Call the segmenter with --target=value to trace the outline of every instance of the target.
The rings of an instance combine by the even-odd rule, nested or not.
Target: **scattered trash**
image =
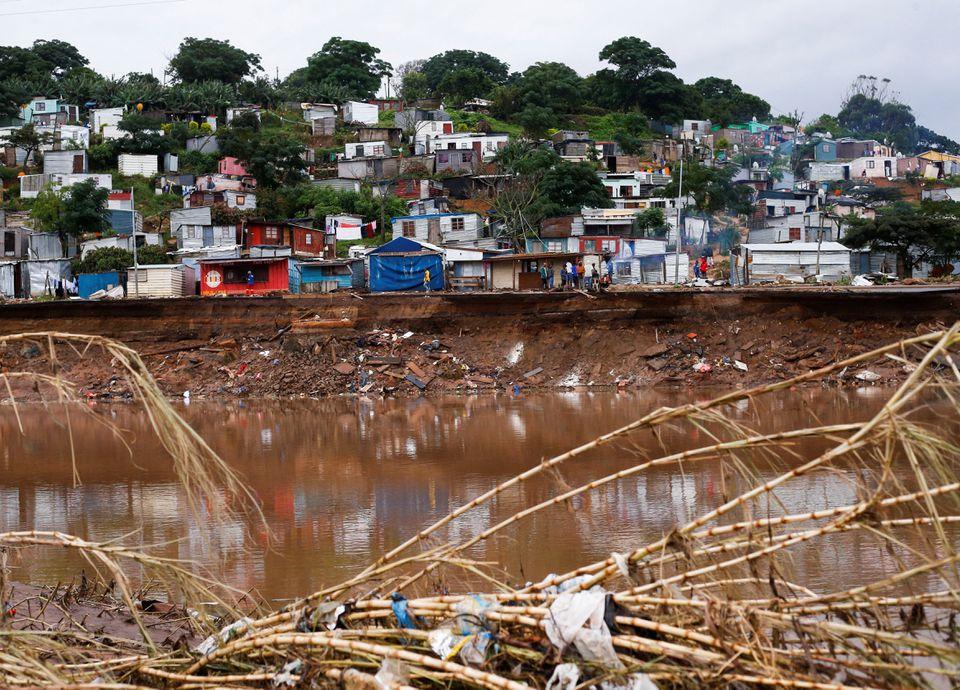
[[[299,683],[300,679],[299,674],[303,667],[303,663],[301,659],[294,659],[284,665],[279,673],[273,678],[273,687],[296,687]]]
[[[543,367],[538,367],[523,374],[523,378],[528,379],[533,377],[543,372]]]
[[[580,677],[580,671],[577,665],[572,663],[564,663],[556,666],[546,686],[546,690],[575,690]]]
[[[858,275],[853,278],[851,282],[851,286],[856,287],[870,287],[874,286],[874,283],[863,275]]]
[[[586,661],[617,669],[623,667],[614,650],[610,632],[604,620],[606,605],[607,591],[601,587],[597,586],[585,591],[573,591],[560,593],[550,606],[550,615],[544,619],[543,627],[552,644],[562,653],[568,645],[573,644],[578,652]]]
[[[225,644],[246,632],[249,626],[253,624],[253,620],[248,617],[244,617],[224,627],[217,633],[208,637],[195,648],[194,652],[200,655],[205,656],[211,653],[218,648],[221,644]]]
[[[524,344],[522,341],[518,341],[511,349],[506,358],[509,365],[513,366],[517,364],[523,356],[524,348]]]
[[[412,374],[407,375],[403,378],[412,384],[420,390],[425,390],[428,384],[422,380]]]
[[[355,368],[352,364],[346,363],[339,363],[333,366],[333,368],[335,371],[343,375],[349,375],[355,372]]]
[[[693,370],[698,373],[708,373],[712,371],[713,367],[703,359],[701,359],[693,365]]]
[[[409,679],[409,672],[406,665],[401,660],[392,658],[385,658],[382,662],[380,667],[375,677],[381,688],[397,688],[407,686]]]
[[[748,368],[747,364],[739,360],[734,360],[733,365],[735,368],[741,371],[747,372]]]
[[[687,334],[687,338],[691,340],[696,340],[698,336],[698,334],[694,332],[691,332]]]
[[[391,607],[394,614],[400,627],[410,629],[418,628],[413,619],[408,611],[408,600],[402,595],[398,593],[394,593],[391,597],[392,601]]]
[[[271,353],[271,350],[263,350],[259,352],[260,356],[268,359]]]
[[[297,630],[301,632],[316,632],[324,630],[331,631],[336,629],[340,616],[346,612],[346,606],[335,600],[319,603],[316,607],[305,610],[298,623]]]
[[[881,379],[881,376],[873,372],[868,370],[863,371],[858,373],[854,376],[858,380],[866,382],[875,382]]]
[[[406,339],[408,339],[414,335],[413,331],[408,331],[401,336],[401,338]]]

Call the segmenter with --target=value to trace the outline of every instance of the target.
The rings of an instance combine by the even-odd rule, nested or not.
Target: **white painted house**
[[[225,203],[227,207],[242,210],[253,210],[257,208],[256,195],[252,193],[240,190],[226,190],[223,192]]]
[[[132,176],[136,175],[146,177],[151,177],[157,174],[159,167],[158,156],[151,155],[120,154],[118,157],[118,168],[121,175],[126,176]]]
[[[342,107],[343,122],[348,123],[359,123],[371,125],[376,125],[379,121],[379,109],[377,105],[356,101],[347,101]]]
[[[846,179],[854,180],[868,178],[892,178],[897,176],[897,158],[889,156],[871,156],[869,157],[863,157],[852,160],[847,164],[849,167],[849,177]]]
[[[125,108],[120,107],[116,108],[110,108],[94,109],[90,110],[90,120],[91,130],[95,133],[102,134],[104,127],[110,126],[116,128],[119,124],[125,113]]]
[[[435,214],[397,217],[392,219],[393,237],[405,237],[438,245],[476,243],[482,236],[483,225],[480,216],[474,213],[445,213]]]
[[[509,135],[504,133],[452,133],[450,134],[439,134],[425,138],[425,154],[435,153],[439,151],[471,149],[480,153],[484,161],[492,160],[501,149],[506,147],[509,140]]]
[[[345,144],[345,151],[344,158],[348,160],[367,157],[380,158],[390,157],[393,155],[392,150],[388,142],[384,141],[375,141],[371,142],[365,142],[349,143]]]

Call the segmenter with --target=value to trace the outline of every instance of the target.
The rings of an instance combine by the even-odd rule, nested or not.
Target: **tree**
[[[642,108],[640,95],[644,81],[661,71],[674,69],[677,64],[661,49],[654,46],[647,41],[636,37],[622,37],[605,46],[599,54],[599,59],[615,66],[616,70],[604,71],[603,81],[616,88],[619,93],[617,99],[623,102],[629,102],[630,94],[634,94],[634,105]]]
[[[612,207],[612,202],[594,167],[584,162],[573,163],[562,160],[545,172],[540,187],[540,198],[534,209],[539,218],[577,213],[584,207],[597,208]]]
[[[210,38],[199,39],[188,36],[180,45],[177,53],[170,61],[169,70],[180,82],[191,83],[207,81],[217,81],[227,84],[235,84],[263,69],[259,55],[247,52],[235,47],[228,41],[222,41]]]
[[[724,212],[739,214],[747,214],[752,210],[749,187],[733,184],[732,179],[736,173],[738,166],[728,166],[708,167],[695,162],[689,162],[684,165],[683,194],[692,196],[696,210],[704,213],[713,214]],[[679,167],[675,167],[673,180],[665,188],[664,195],[670,197],[679,196]]]
[[[572,113],[577,111],[583,103],[584,91],[584,81],[577,72],[565,64],[557,62],[538,62],[526,69],[514,85],[518,92],[520,109],[529,106],[535,106],[550,109],[557,113]]]
[[[160,245],[154,245],[146,244],[137,248],[137,263],[141,265],[159,265],[169,263],[169,258],[165,248]]]
[[[50,141],[50,134],[40,134],[32,123],[29,123],[15,130],[6,137],[6,142],[11,146],[21,149],[25,151],[25,164],[30,161],[32,155],[38,151],[42,145]]]
[[[484,71],[476,67],[464,67],[446,73],[437,88],[437,94],[448,100],[455,106],[459,106],[469,100],[487,96],[496,84]]]
[[[664,237],[667,233],[668,227],[663,210],[659,208],[650,208],[635,214],[634,229],[641,235],[647,237]]]
[[[748,121],[755,117],[759,120],[770,118],[770,104],[759,97],[745,92],[731,80],[714,77],[708,77],[699,80],[693,84],[693,88],[700,94],[703,100],[702,116],[716,124],[724,126],[734,123]]]
[[[135,111],[124,114],[117,127],[130,136],[116,142],[118,152],[161,155],[171,151],[173,143],[169,137],[164,136],[158,122]]]
[[[48,72],[57,79],[73,70],[84,67],[89,63],[88,59],[82,55],[76,47],[69,43],[59,40],[39,40],[34,41],[31,52],[47,65]]]
[[[341,97],[336,100],[364,99],[373,97],[380,86],[382,79],[391,74],[392,68],[388,62],[378,58],[380,50],[367,43],[334,37],[324,44],[320,51],[309,57],[305,71],[297,76],[305,84],[329,93],[338,93]]]
[[[892,142],[902,151],[911,152],[915,150],[919,137],[917,132],[916,121],[909,106],[895,101],[884,102],[876,98],[871,98],[861,93],[857,93],[847,100],[837,117],[839,124],[857,136]]]
[[[449,74],[463,70],[475,70],[485,77],[484,83],[489,84],[491,88],[496,85],[503,84],[507,79],[509,72],[508,65],[488,53],[457,49],[448,51],[433,56],[424,62],[421,71],[425,75],[429,92],[438,95],[444,95],[441,84]],[[473,74],[474,79],[480,80]]]
[[[649,137],[649,128],[646,118],[642,113],[634,111],[630,113],[616,115],[616,129],[613,138],[620,146],[623,151],[630,155],[642,155],[644,144],[644,138]]]
[[[59,192],[49,188],[46,188],[40,191],[31,208],[31,215],[35,229],[44,232],[60,232],[63,209],[62,197]]]
[[[100,273],[112,271],[125,271],[134,264],[132,252],[118,247],[101,247],[90,252],[83,259],[76,258],[70,263],[74,275],[83,274]],[[138,263],[143,263],[138,255]]]
[[[943,211],[942,207],[932,206],[926,208],[903,202],[898,202],[892,205],[878,209],[874,219],[851,218],[847,221],[849,226],[844,236],[844,243],[851,248],[867,247],[871,249],[895,253],[906,277],[911,277],[914,268],[925,262],[945,262],[955,260],[960,254],[960,221],[957,214]]]
[[[400,89],[400,95],[403,101],[407,103],[412,103],[426,97],[428,92],[426,76],[422,72],[416,71],[408,71],[402,78]]]
[[[272,189],[287,185],[294,185],[303,179],[306,163],[303,156],[304,144],[298,137],[281,129],[262,128],[253,116],[237,118],[231,127],[218,131],[218,142],[222,153],[239,159],[250,174],[255,177],[260,187]]]
[[[528,104],[521,113],[517,116],[516,120],[523,128],[525,134],[531,138],[536,139],[542,138],[546,134],[547,130],[554,126],[557,120],[557,115],[551,108]]]
[[[58,231],[61,241],[65,247],[67,236],[77,237],[89,233],[100,233],[110,228],[109,215],[107,209],[108,190],[98,186],[95,180],[89,179],[71,186],[62,196],[62,211]]]

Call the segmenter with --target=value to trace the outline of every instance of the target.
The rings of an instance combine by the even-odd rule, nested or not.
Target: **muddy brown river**
[[[124,429],[129,450],[112,438],[95,416],[71,413],[72,442],[80,483],[75,483],[71,466],[71,441],[62,407],[21,406],[22,434],[11,405],[0,406],[0,530],[56,530],[100,541],[126,536],[128,543],[158,545],[159,554],[200,562],[240,589],[257,588],[265,597],[281,601],[345,579],[382,553],[449,511],[545,458],[576,446],[660,406],[688,402],[691,391],[627,393],[604,391],[374,401],[360,399],[177,405],[189,422],[249,483],[258,496],[275,539],[268,550],[262,529],[246,540],[247,525],[237,522],[212,527],[207,517],[193,518],[166,457],[138,407],[114,405],[94,407],[93,414]],[[724,489],[745,488],[712,461],[645,472],[536,515],[470,552],[478,560],[500,562],[515,582],[534,580],[644,544],[719,504]],[[445,538],[465,538],[560,489],[634,465],[639,458],[658,451],[656,439],[649,435],[599,449],[564,467],[562,475],[523,484],[450,526]],[[761,432],[809,426],[814,416],[826,424],[862,420],[878,409],[886,392],[876,389],[842,390],[810,388],[734,407],[728,417]],[[800,583],[819,590],[869,581],[901,568],[888,554],[858,533],[844,533],[793,550],[793,566]],[[772,512],[806,512],[856,501],[855,467],[813,473],[782,488]],[[48,549],[11,558],[13,580],[49,584],[74,578],[83,563],[61,550]],[[704,431],[665,428],[660,441],[671,450],[708,444]],[[746,458],[760,479],[778,474],[760,458]],[[819,441],[793,447],[799,457],[824,447]]]

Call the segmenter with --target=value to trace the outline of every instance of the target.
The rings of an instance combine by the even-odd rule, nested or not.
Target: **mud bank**
[[[96,334],[118,339],[137,349],[165,392],[177,396],[188,390],[193,397],[314,397],[356,393],[402,395],[520,387],[698,385],[745,386],[785,379],[892,341],[954,322],[960,306],[960,292],[953,289],[907,288],[872,290],[794,288],[699,292],[676,290],[611,293],[590,298],[577,293],[531,293],[331,296],[123,301],[107,303],[61,302],[0,306],[0,334],[48,331]],[[58,353],[60,371],[93,398],[125,398],[128,393],[121,376],[101,354]],[[0,365],[6,371],[49,371],[51,363],[43,348],[17,344],[0,352]],[[837,384],[892,383],[904,377],[903,367],[893,361],[858,380],[859,370],[850,370]]]

